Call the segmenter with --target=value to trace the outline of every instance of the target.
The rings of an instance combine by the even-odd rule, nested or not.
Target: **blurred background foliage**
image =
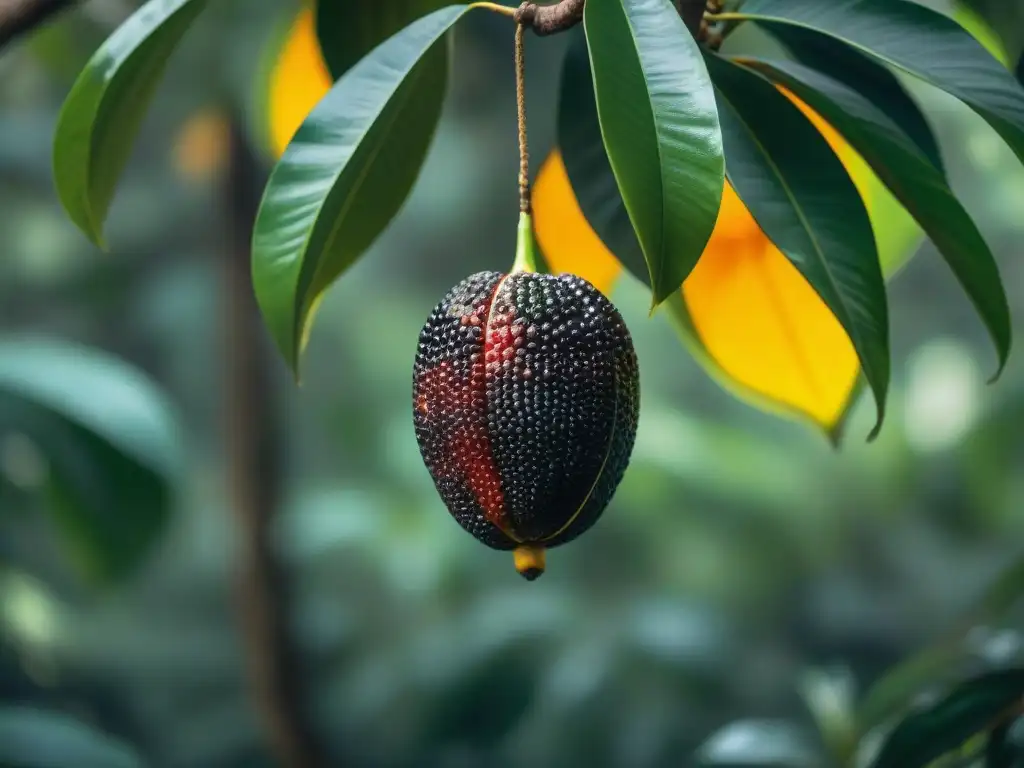
[[[296,583],[291,620],[318,730],[339,766],[560,766],[823,765],[813,721],[845,707],[894,664],[940,637],[1019,553],[1024,514],[1024,357],[1016,353],[998,386],[984,386],[994,366],[984,329],[928,242],[891,284],[895,377],[891,417],[876,444],[861,443],[871,424],[870,402],[860,401],[841,452],[812,428],[754,410],[720,388],[682,348],[664,315],[649,319],[641,286],[622,278],[613,294],[633,333],[642,367],[642,416],[632,466],[602,522],[579,543],[551,552],[546,577],[527,586],[504,557],[475,543],[444,512],[418,454],[410,421],[411,362],[420,325],[444,291],[471,271],[506,268],[514,247],[517,192],[512,58],[507,22],[480,14],[460,26],[451,96],[423,173],[402,215],[323,302],[301,389],[275,366],[283,406],[286,487],[272,542]],[[86,765],[75,741],[82,722],[132,747],[105,745],[96,765],[136,764],[126,749],[166,768],[257,768],[272,765],[245,681],[232,573],[240,542],[224,490],[222,288],[217,256],[228,241],[222,186],[229,140],[224,94],[245,95],[246,135],[269,169],[276,141],[267,114],[271,66],[299,6],[289,3],[223,3],[190,33],[155,101],[110,218],[110,255],[91,248],[59,210],[50,179],[50,140],[59,104],[93,49],[131,8],[124,0],[93,0],[0,55],[0,620],[0,746],[6,723],[43,709],[75,718],[43,729],[53,749],[63,744]],[[953,184],[998,256],[1019,334],[1024,332],[1024,176],[999,138],[965,108],[927,87],[914,87],[936,128]],[[552,145],[562,39],[528,41],[530,138],[539,159]],[[1024,2],[974,0],[978,10],[993,17],[1011,59],[1024,47]],[[1012,614],[971,635],[971,647],[986,659],[1015,659],[1020,644]],[[32,376],[80,396],[41,411]],[[100,407],[99,444],[89,445],[74,402]],[[91,515],[102,535],[83,537],[80,520]],[[152,485],[118,482],[124,471],[154,479]],[[138,419],[125,428],[116,416],[133,407]]]

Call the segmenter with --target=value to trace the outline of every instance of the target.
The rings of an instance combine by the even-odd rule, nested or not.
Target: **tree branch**
[[[561,0],[553,5],[539,6],[531,2],[524,2],[515,12],[515,20],[519,23],[531,28],[539,36],[545,36],[568,30],[582,21],[584,8],[585,0]]]
[[[514,10],[508,7],[491,3],[479,3],[492,10],[513,17],[516,22],[531,29],[539,36],[545,36],[567,31],[581,22],[583,18],[585,0],[560,0],[554,4],[542,5],[527,1]],[[695,39],[701,40],[705,32],[703,22],[708,0],[676,0],[676,6],[685,24]]]
[[[33,30],[61,12],[76,4],[77,0],[0,0],[0,50],[20,36]]]
[[[281,421],[272,379],[272,359],[252,291],[250,257],[251,234],[264,180],[238,119],[233,120],[225,199],[229,240],[224,251],[225,382],[224,387],[225,445],[233,506],[240,536],[239,593],[244,644],[246,648],[250,685],[272,748],[282,768],[317,768],[326,765],[325,753],[316,736],[308,708],[301,655],[291,635],[290,593],[287,575],[274,551],[270,528],[279,508],[282,482]]]

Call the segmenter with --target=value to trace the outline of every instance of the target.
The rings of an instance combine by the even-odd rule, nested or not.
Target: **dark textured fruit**
[[[421,332],[414,367],[414,425],[422,457],[448,510],[465,529],[490,548],[516,551],[516,568],[527,578],[536,578],[544,569],[544,550],[571,541],[593,525],[607,506],[626,469],[635,438],[639,406],[638,368],[631,337],[617,309],[587,281],[572,275],[482,272],[471,276],[453,288],[431,314]]]

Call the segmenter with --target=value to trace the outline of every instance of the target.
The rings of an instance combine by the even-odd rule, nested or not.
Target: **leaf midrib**
[[[634,47],[637,52],[637,57],[647,93],[647,102],[650,107],[654,132],[656,139],[660,187],[660,200],[661,216],[659,238],[659,261],[657,286],[662,286],[665,278],[665,268],[667,261],[665,257],[666,225],[667,220],[666,197],[665,162],[662,149],[662,136],[658,126],[657,114],[651,94],[650,84],[647,73],[642,61],[636,35],[628,12],[623,4],[623,12]]]

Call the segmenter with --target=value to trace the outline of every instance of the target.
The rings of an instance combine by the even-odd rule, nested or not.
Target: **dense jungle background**
[[[982,326],[931,245],[924,242],[891,287],[895,383],[890,417],[877,443],[864,443],[873,416],[866,397],[855,409],[839,452],[813,427],[758,411],[721,389],[684,350],[663,315],[649,320],[641,288],[625,278],[615,291],[640,357],[643,407],[632,467],[598,527],[574,544],[551,552],[545,578],[527,585],[506,556],[481,547],[446,515],[417,452],[410,417],[411,368],[418,330],[441,294],[471,271],[507,268],[515,244],[516,156],[511,34],[504,19],[472,16],[458,32],[456,77],[427,165],[402,215],[323,303],[299,388],[266,343],[257,361],[238,354],[239,334],[264,334],[254,316],[248,329],[230,325],[247,311],[246,226],[273,158],[267,137],[266,74],[298,5],[290,2],[225,2],[202,20],[172,61],[113,209],[106,255],[88,244],[58,207],[51,180],[51,141],[57,110],[91,52],[132,7],[126,0],[92,0],[0,54],[0,369],[24,366],[13,347],[58,338],[41,375],[81,378],[81,397],[117,410],[126,392],[96,388],[68,341],[105,351],[143,370],[162,391],[179,445],[170,514],[159,513],[162,489],[142,489],[130,498],[94,482],[97,508],[130,517],[134,533],[102,543],[113,563],[142,559],[126,578],[87,579],[78,565],[75,527],[51,512],[40,453],[14,428],[0,429],[0,703],[64,712],[130,745],[151,765],[169,768],[256,768],[273,765],[262,713],[269,683],[248,660],[266,650],[282,672],[278,697],[313,728],[339,766],[570,766],[647,768],[696,765],[702,749],[777,751],[792,765],[816,765],[812,718],[801,692],[825,671],[861,692],[895,663],[935,640],[1020,553],[1024,532],[1024,357],[1018,349],[1001,381],[985,386],[995,364]],[[914,87],[940,139],[954,185],[998,256],[1020,338],[1024,335],[1024,174],[998,137],[964,107],[925,87]],[[538,161],[550,146],[563,39],[528,40],[530,135]],[[239,609],[263,577],[280,612],[280,635],[253,639]],[[992,4],[1014,54],[1024,41],[1024,2]],[[266,524],[271,558],[253,552],[252,526]],[[1012,627],[997,634],[1000,654],[1016,654],[1020,639]],[[263,514],[233,514],[232,498],[250,499]]]

